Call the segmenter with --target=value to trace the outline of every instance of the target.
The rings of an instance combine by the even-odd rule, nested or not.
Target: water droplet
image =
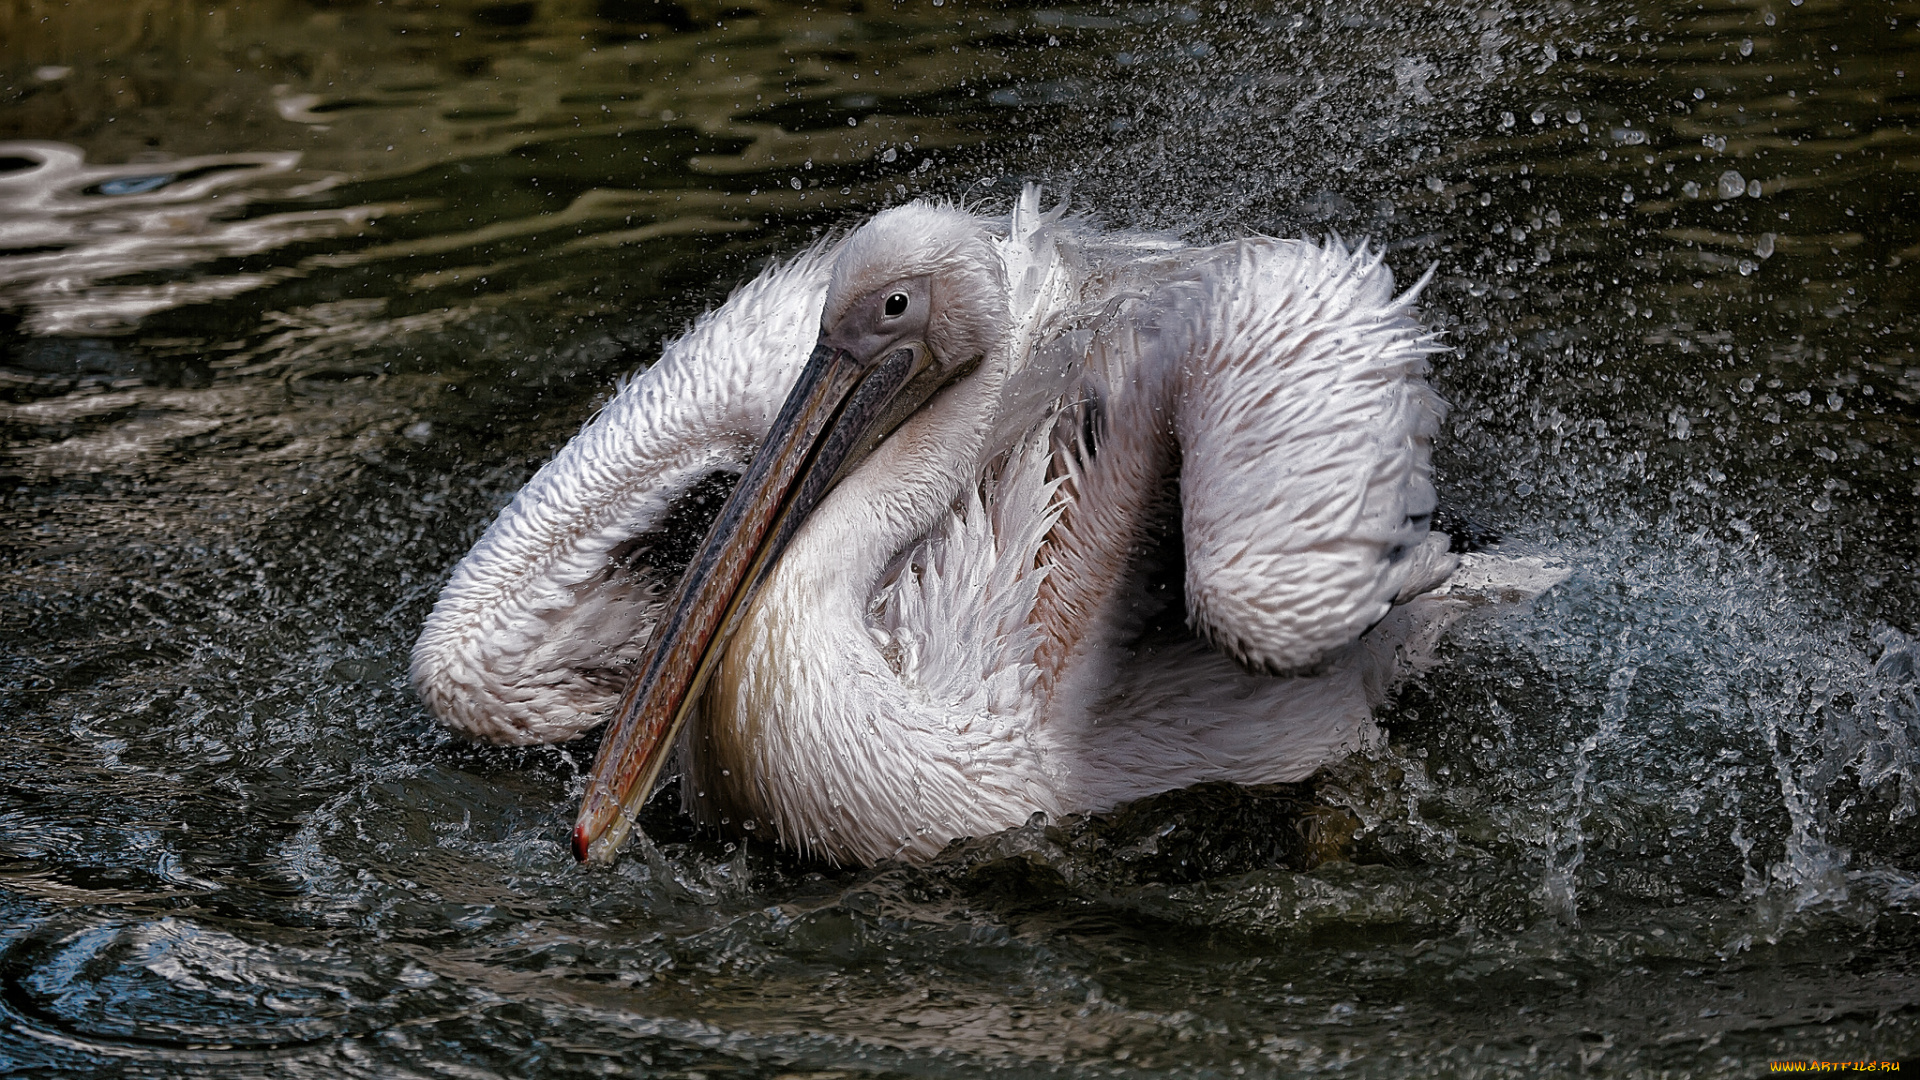
[[[1699,198],[1701,191],[1699,184],[1693,181],[1686,181],[1682,186],[1682,195],[1690,199]]]
[[[1510,111],[1502,111],[1499,124],[1502,129],[1511,129],[1515,124],[1515,115]]]
[[[1746,179],[1738,172],[1734,170],[1727,170],[1720,175],[1717,186],[1719,196],[1723,199],[1732,199],[1740,196],[1746,192]]]
[[[1832,506],[1831,502],[1824,494],[1815,498],[1811,504],[1811,506],[1815,511],[1824,513],[1830,510]]]
[[[410,987],[418,988],[430,985],[439,980],[439,975],[410,963],[397,977],[398,981]]]
[[[1695,100],[1701,100],[1705,98],[1706,94],[1704,89],[1696,87],[1692,92],[1692,95]]]
[[[1577,108],[1571,108],[1566,111],[1565,115],[1567,122],[1576,124],[1580,122],[1582,118],[1582,112]]]
[[[1743,39],[1739,47],[1739,53],[1743,56],[1751,56],[1753,49],[1753,40],[1749,38]]]
[[[790,178],[790,185],[793,190],[800,190],[802,187],[802,181],[797,177]]]
[[[1762,187],[1759,181],[1757,179],[1748,181],[1745,191],[1748,197],[1757,198],[1761,196],[1762,192]]]
[[[1631,204],[1634,200],[1635,196],[1631,187],[1626,187],[1623,191],[1621,199],[1622,203]]]
[[[1546,114],[1543,109],[1535,109],[1530,116],[1531,121],[1536,125],[1544,124],[1546,118]]]
[[[1771,257],[1775,251],[1776,234],[1771,232],[1762,233],[1755,248],[1755,255],[1764,260]]]

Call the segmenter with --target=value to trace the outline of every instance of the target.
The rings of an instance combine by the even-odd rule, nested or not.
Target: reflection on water
[[[277,267],[250,273],[206,274],[202,265],[355,231],[383,208],[366,206],[248,216],[247,205],[259,197],[258,183],[291,172],[298,154],[229,154],[116,166],[87,166],[79,148],[57,143],[0,142],[0,297],[25,314],[25,331],[51,335],[121,330],[160,310],[226,298],[285,278],[293,268]],[[201,271],[178,277],[167,272],[184,268]],[[163,280],[155,284],[126,283],[140,278]]]
[[[1827,3],[1117,6],[1027,8],[920,2],[873,10],[667,0],[199,7],[150,2],[0,8],[0,592],[0,716],[0,1061],[9,1072],[168,1075],[974,1074],[991,1067],[1030,1071],[1532,1075],[1547,1072],[1748,1076],[1769,1057],[1886,1058],[1914,1048],[1920,717],[1916,320],[1920,6]],[[1457,632],[1447,661],[1387,710],[1393,746],[1298,791],[1193,790],[1098,821],[1043,822],[958,846],[932,867],[836,873],[698,834],[656,802],[648,847],[608,870],[578,870],[560,844],[589,748],[469,748],[434,730],[404,687],[405,652],[447,569],[515,488],[659,342],[762,263],[859,214],[920,193],[1000,200],[1025,176],[1056,182],[1107,221],[1217,237],[1252,230],[1375,236],[1404,277],[1437,265],[1428,317],[1447,331],[1442,492],[1465,513],[1583,569],[1529,611]]]

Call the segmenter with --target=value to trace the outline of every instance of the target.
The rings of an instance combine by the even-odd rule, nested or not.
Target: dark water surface
[[[1920,513],[1920,2],[1145,4],[1034,8],[925,1],[818,8],[699,0],[210,4],[23,1],[0,9],[0,449],[0,1071],[12,1075],[398,1076],[1455,1075],[1757,1075],[1768,1059],[1920,1057]],[[1002,201],[1032,177],[1117,226],[1375,237],[1405,281],[1437,263],[1427,315],[1448,334],[1435,379],[1454,406],[1441,462],[1444,498],[1578,573],[1526,612],[1461,628],[1435,670],[1386,711],[1394,745],[1300,793],[1200,789],[1099,821],[1043,824],[960,846],[930,868],[833,871],[695,833],[655,802],[656,850],[586,872],[562,847],[589,746],[525,751],[472,747],[434,729],[404,684],[405,652],[449,567],[520,484],[660,342],[769,259],[886,204],[923,193]]]

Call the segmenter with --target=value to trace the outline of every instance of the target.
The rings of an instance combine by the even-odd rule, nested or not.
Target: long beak
[[[775,423],[689,565],[599,749],[573,833],[573,851],[580,861],[612,862],[656,781],[676,737],[754,594],[804,520],[833,485],[941,384],[923,344],[893,347],[875,363],[823,342],[817,345]]]

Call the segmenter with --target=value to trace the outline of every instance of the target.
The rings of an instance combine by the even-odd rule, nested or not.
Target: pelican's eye
[[[884,314],[889,317],[896,317],[904,313],[908,307],[909,299],[905,293],[897,292],[887,297],[884,307]]]

